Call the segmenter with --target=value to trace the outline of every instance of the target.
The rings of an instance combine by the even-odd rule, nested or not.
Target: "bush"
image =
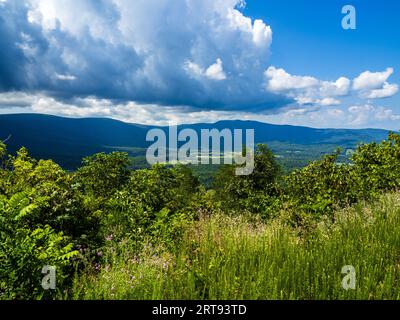
[[[83,166],[79,168],[75,175],[77,182],[81,184],[86,194],[107,199],[112,196],[114,192],[122,189],[129,180],[130,173],[129,168],[130,161],[127,153],[114,152],[110,154],[101,153],[88,157],[83,160]]]
[[[286,201],[301,211],[310,212],[316,216],[327,215],[333,217],[333,213],[336,207],[341,207],[350,205],[358,200],[359,190],[359,179],[353,167],[349,165],[337,164],[337,159],[340,153],[339,150],[336,154],[326,156],[321,160],[313,162],[304,169],[296,170],[286,177],[286,196],[285,194]]]
[[[195,197],[199,188],[199,183],[188,168],[183,166],[177,166],[172,168],[161,165],[156,165],[149,169],[145,169],[132,172],[130,179],[123,190],[119,191],[108,201],[106,206],[107,216],[103,228],[105,233],[112,234],[114,238],[118,239],[129,238],[140,247],[145,241],[172,242],[177,239],[178,230],[185,221],[193,219],[196,214],[191,208],[192,201]]]
[[[361,144],[353,155],[352,160],[354,164],[354,170],[360,181],[360,189],[361,189],[365,198],[372,194],[378,194],[382,192],[386,192],[400,189],[400,134],[390,133],[388,139],[379,143]]]
[[[31,228],[27,222],[30,216],[34,214],[38,209],[37,205],[31,203],[26,194],[22,193],[18,193],[10,199],[6,199],[3,195],[0,199],[0,299],[34,299],[55,297],[59,293],[65,288],[64,283],[68,273],[71,275],[71,259],[78,255],[77,251],[73,251],[73,245],[68,238],[64,236],[62,232],[57,232],[51,227],[47,225],[42,227]],[[40,285],[42,277],[45,276],[41,274],[42,267],[48,265],[56,268],[57,292],[45,291]]]
[[[305,168],[295,171],[286,177],[286,192],[285,199],[293,208],[299,216],[305,213],[312,213],[316,218],[326,215],[334,218],[333,213],[336,207],[344,207],[365,200],[371,200],[386,192],[400,189],[400,135],[390,133],[388,139],[379,143],[373,143],[360,145],[352,156],[352,164],[338,164],[337,160],[341,150],[332,155],[329,155],[318,161],[313,162]]]
[[[222,166],[214,180],[214,188],[216,191],[216,200],[221,202],[221,207],[231,212],[238,211],[236,212],[247,211],[255,214],[259,214],[266,218],[271,218],[277,214],[280,203],[279,198],[281,190],[278,180],[281,174],[281,170],[271,150],[265,145],[258,145],[256,149],[254,160],[254,169],[252,174],[247,176],[238,176],[235,174],[237,166],[231,165]]]

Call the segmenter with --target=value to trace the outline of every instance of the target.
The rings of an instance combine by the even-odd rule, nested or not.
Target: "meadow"
[[[146,247],[139,255],[134,256],[128,242],[122,243],[122,247],[111,247],[106,253],[106,262],[99,273],[86,274],[76,279],[73,290],[73,299],[155,299],[159,300],[168,299],[176,300],[185,299],[237,300],[294,299],[400,299],[399,277],[400,273],[400,193],[384,195],[372,205],[360,205],[342,210],[337,213],[335,222],[321,221],[309,235],[301,236],[280,219],[268,224],[248,216],[229,217],[225,215],[205,216],[188,227],[182,240],[173,250],[167,252],[159,248]],[[344,265],[353,265],[356,270],[356,290],[344,290],[342,286],[343,275],[341,271]]]

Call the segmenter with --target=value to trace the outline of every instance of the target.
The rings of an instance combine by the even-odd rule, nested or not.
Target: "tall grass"
[[[76,279],[73,290],[73,297],[87,299],[280,299],[400,299],[400,194],[385,195],[377,202],[371,205],[361,205],[337,212],[334,222],[328,221],[320,222],[310,233],[302,234],[288,226],[281,219],[266,224],[248,217],[230,217],[223,215],[202,218],[189,227],[182,241],[176,244],[176,248],[169,251],[147,246],[139,256],[132,255],[128,242],[112,246],[105,254],[109,259],[99,272],[88,272]],[[343,275],[341,271],[344,265],[353,265],[356,271],[356,290],[344,290],[342,286]]]

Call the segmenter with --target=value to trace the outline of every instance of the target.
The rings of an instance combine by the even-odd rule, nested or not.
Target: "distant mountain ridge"
[[[10,136],[7,145],[9,151],[14,152],[23,146],[27,147],[33,156],[39,158],[51,158],[65,167],[72,168],[79,166],[81,158],[99,152],[107,152],[132,148],[142,149],[150,145],[146,140],[146,135],[149,130],[157,127],[137,124],[132,124],[105,118],[87,118],[77,119],[37,114],[13,114],[9,115],[0,115],[0,139],[3,140]],[[317,129],[304,127],[281,125],[275,125],[253,121],[235,121],[222,121],[212,124],[206,124],[202,123],[178,126],[181,128],[190,128],[199,132],[202,129],[254,129],[256,143],[280,142],[285,143],[306,145],[329,144],[340,146],[354,146],[361,142],[381,141],[387,137],[388,131],[377,129]]]

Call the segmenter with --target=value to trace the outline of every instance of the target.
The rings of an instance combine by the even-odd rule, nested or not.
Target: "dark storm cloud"
[[[265,90],[265,81],[263,72],[268,65],[269,48],[272,40],[272,30],[260,20],[253,22],[234,8],[241,2],[237,0],[195,1],[184,3],[180,1],[127,1],[123,0],[107,1],[82,0],[78,1],[19,0],[0,2],[0,91],[20,90],[36,90],[69,102],[78,97],[92,96],[98,98],[132,101],[162,105],[173,105],[204,109],[233,110],[241,109],[251,111],[275,109],[292,101]]]

